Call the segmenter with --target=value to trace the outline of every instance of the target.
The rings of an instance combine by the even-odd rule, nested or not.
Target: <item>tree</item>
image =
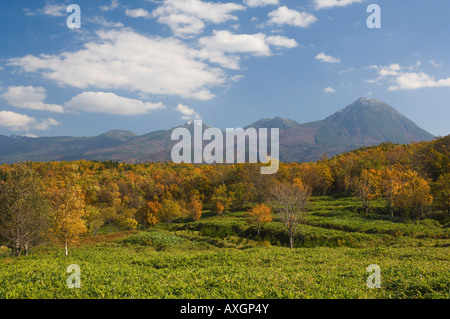
[[[396,198],[396,206],[400,209],[406,214],[410,213],[414,217],[419,217],[423,218],[425,215],[425,208],[432,204],[433,198],[430,191],[430,187],[425,179],[421,177],[415,172],[410,170],[403,173],[403,182]]]
[[[358,178],[355,179],[355,191],[362,203],[366,214],[368,214],[370,206],[372,201],[377,199],[380,195],[379,186],[380,182],[379,175],[377,171],[373,169],[368,169],[370,170],[365,169]]]
[[[215,203],[220,202],[220,204],[224,207],[222,208],[223,212],[227,212],[229,209],[233,200],[228,191],[228,189],[226,185],[219,185],[214,191],[211,202]]]
[[[158,219],[162,221],[163,222],[170,223],[176,218],[181,216],[182,212],[181,208],[178,204],[178,203],[170,199],[163,199],[161,206],[158,213]]]
[[[379,186],[380,186],[381,195],[386,199],[390,214],[393,219],[394,216],[395,206],[398,201],[397,200],[398,195],[401,188],[401,175],[400,171],[393,169],[389,168],[385,168],[380,171],[380,182]]]
[[[218,215],[222,215],[224,208],[224,206],[218,201],[217,200],[214,210],[217,214]]]
[[[190,217],[195,221],[201,220],[200,219],[202,215],[202,210],[203,206],[198,191],[193,191],[191,197],[190,196],[190,201],[188,204],[188,212]]]
[[[22,163],[13,167],[8,173],[5,181],[0,182],[0,235],[12,249],[13,255],[20,256],[23,250],[28,256],[28,250],[33,246],[39,243],[43,238],[50,225],[50,203],[44,194],[44,190],[39,177],[32,169],[29,163]]]
[[[87,231],[84,218],[88,214],[85,203],[84,194],[80,186],[73,182],[74,177],[69,177],[67,181],[59,181],[51,190],[51,195],[54,213],[53,218],[53,235],[55,240],[64,244],[65,254],[67,257],[68,253],[68,246],[77,242],[79,236]]]
[[[161,207],[161,205],[158,201],[158,199],[155,195],[155,198],[151,201],[146,202],[137,212],[136,215],[137,218],[139,223],[145,227],[149,227],[154,225],[158,223],[159,221],[158,213]]]
[[[446,173],[448,174],[441,175],[438,179],[433,185],[433,191],[435,202],[439,208],[446,212],[446,213],[450,215],[450,173]]]
[[[306,212],[307,205],[311,192],[309,188],[299,183],[282,183],[275,186],[271,193],[273,200],[272,205],[276,214],[280,217],[286,228],[289,238],[291,250],[293,248],[295,235],[299,224]]]
[[[300,164],[299,169],[299,173],[302,180],[304,184],[308,186],[315,194],[320,194],[325,195],[328,189],[332,184],[334,180],[333,180],[331,168],[323,162],[319,162],[317,163],[304,163]]]
[[[250,210],[249,210],[248,214],[250,218],[249,221],[251,223],[255,223],[257,227],[257,232],[259,238],[260,235],[260,229],[262,225],[263,224],[272,221],[273,218],[271,208],[263,204],[259,204],[255,206]]]

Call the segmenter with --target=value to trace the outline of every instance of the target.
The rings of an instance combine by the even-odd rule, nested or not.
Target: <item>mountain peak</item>
[[[133,132],[129,130],[113,129],[115,130],[112,130],[108,131],[100,135],[111,137],[124,137],[135,136],[137,135]]]
[[[276,116],[278,117],[272,118],[263,118],[245,127],[245,129],[252,127],[257,129],[262,128],[278,128],[281,130],[286,130],[290,128],[301,124],[293,120]]]

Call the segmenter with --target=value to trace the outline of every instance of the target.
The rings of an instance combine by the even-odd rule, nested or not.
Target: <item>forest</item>
[[[271,220],[272,211],[282,215],[284,203],[295,206],[295,210],[306,213],[308,200],[311,195],[320,196],[357,197],[361,204],[360,214],[368,214],[375,202],[383,202],[382,207],[377,206],[377,211],[392,218],[421,219],[428,217],[437,218],[448,226],[450,211],[450,136],[430,142],[414,143],[407,145],[384,144],[373,147],[362,148],[328,159],[325,154],[318,162],[302,163],[281,163],[278,173],[274,175],[259,175],[259,164],[220,164],[216,165],[180,164],[165,162],[139,164],[87,161],[34,163],[30,162],[0,166],[0,233],[2,244],[12,248],[14,255],[27,254],[29,249],[47,240],[62,243],[66,249],[86,233],[95,234],[103,227],[113,227],[118,230],[146,229],[160,223],[170,224],[177,220],[200,220],[205,209],[221,215],[246,209],[256,222]],[[296,225],[289,225],[292,221],[286,220],[287,231]],[[291,198],[296,198],[295,202],[288,203]]]
[[[448,295],[448,247],[450,243],[450,135],[433,141],[401,145],[389,143],[359,149],[330,158],[325,155],[318,162],[298,163],[281,163],[275,175],[260,175],[260,164],[224,164],[210,165],[163,162],[131,164],[110,161],[28,162],[0,165],[0,260],[3,264],[0,297],[55,297],[56,291],[37,289],[42,284],[64,276],[64,272],[55,274],[52,267],[66,263],[63,258],[76,258],[76,262],[115,267],[116,275],[127,271],[131,273],[143,265],[157,271],[171,269],[167,276],[180,267],[187,267],[179,276],[189,276],[198,263],[221,273],[213,279],[219,282],[229,275],[224,269],[241,264],[253,276],[264,275],[249,259],[270,261],[267,267],[280,267],[281,259],[289,264],[280,269],[291,272],[300,261],[314,273],[317,263],[329,268],[329,256],[339,261],[341,266],[364,271],[356,259],[348,258],[352,254],[383,257],[394,268],[407,257],[416,262],[416,272],[407,279],[396,273],[391,290],[372,296],[366,291],[355,290],[355,297],[436,297]],[[207,292],[223,297],[252,297],[252,283],[239,294],[230,286],[222,295],[207,285],[201,290],[193,291],[178,281],[187,291],[164,277],[151,277],[172,291],[134,291],[134,297],[204,297]],[[352,296],[342,287],[334,294],[328,288],[319,293],[308,286],[300,293],[292,293],[296,280],[284,287],[260,291],[257,296],[279,298]],[[95,288],[77,296],[93,298],[104,297],[129,297],[129,284],[123,283],[118,292]],[[425,287],[415,288],[416,276],[427,274],[424,269],[432,272]],[[281,274],[257,279],[272,282],[278,287]],[[205,264],[197,260],[203,253],[209,256]],[[30,281],[23,278],[37,272],[42,273]],[[90,267],[90,279],[101,275]],[[313,252],[301,248],[315,248],[318,254],[312,257]],[[58,296],[66,294],[59,285]],[[203,280],[214,280],[204,274]],[[237,264],[233,265],[222,254]],[[326,258],[319,262],[314,258]]]

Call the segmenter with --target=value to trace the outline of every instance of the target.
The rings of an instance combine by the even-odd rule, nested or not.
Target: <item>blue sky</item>
[[[202,119],[206,124],[221,128],[242,127],[259,119],[278,116],[294,119],[301,123],[323,119],[362,96],[383,100],[433,134],[442,136],[450,133],[450,19],[450,0],[374,1],[354,0],[251,0],[220,1],[192,0],[99,0],[59,1],[1,1],[0,6],[0,135],[54,136],[94,136],[113,129],[128,129],[140,134],[176,126],[191,119]],[[65,11],[71,2],[81,7],[81,29],[69,29],[66,22],[71,13]],[[366,21],[370,14],[365,10],[373,2],[381,8],[381,28],[368,29]]]

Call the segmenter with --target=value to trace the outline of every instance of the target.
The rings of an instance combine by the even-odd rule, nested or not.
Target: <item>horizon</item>
[[[80,7],[79,20],[72,9],[67,11],[70,1],[20,1],[0,3],[0,28],[9,31],[0,33],[0,135],[39,137],[64,136],[96,136],[112,130],[131,130],[138,135],[174,127],[190,120],[200,119],[214,127],[243,127],[257,119],[280,117],[306,123],[324,119],[362,96],[386,102],[423,129],[435,136],[449,135],[450,58],[446,53],[450,48],[450,35],[445,28],[450,2],[443,0],[434,0],[432,5],[424,0],[414,0],[402,3],[383,0],[377,1],[381,14],[372,21],[378,21],[381,28],[370,26],[369,0],[330,1],[326,0],[230,0],[221,1],[191,0],[133,1],[107,0],[94,2],[83,0],[73,2]],[[71,21],[79,22],[79,28],[70,25]]]
[[[78,138],[87,137],[85,138],[100,136],[112,132],[127,132],[131,133],[135,136],[139,137],[148,134],[159,131],[171,130],[187,125],[191,125],[195,121],[199,120],[187,120],[187,121],[180,123],[179,125],[168,128],[161,129],[145,132],[147,133],[139,134],[135,133],[132,129],[125,129],[117,128],[108,130],[101,133],[97,135],[92,135],[88,136],[86,135],[80,136],[69,135],[47,136],[37,136],[37,137],[22,135],[13,134],[6,137],[20,137],[37,138],[60,137],[71,137]],[[325,118],[343,110],[352,104],[362,99],[373,100],[383,103],[387,104],[397,111],[394,107],[385,102],[375,98],[360,97],[354,101],[346,106],[329,115],[322,119],[313,120],[308,122],[298,122],[296,119],[288,118],[281,116],[277,116],[270,118],[261,118],[246,125],[238,128],[243,128],[264,120],[273,120],[279,118],[283,120],[287,120],[294,121],[298,123],[298,125],[302,125],[318,121],[324,120]],[[425,130],[427,132],[431,134],[436,138],[447,136],[448,134],[443,136],[435,135]],[[206,123],[201,119],[202,125],[213,127]],[[221,130],[224,130],[228,128],[218,128]]]

